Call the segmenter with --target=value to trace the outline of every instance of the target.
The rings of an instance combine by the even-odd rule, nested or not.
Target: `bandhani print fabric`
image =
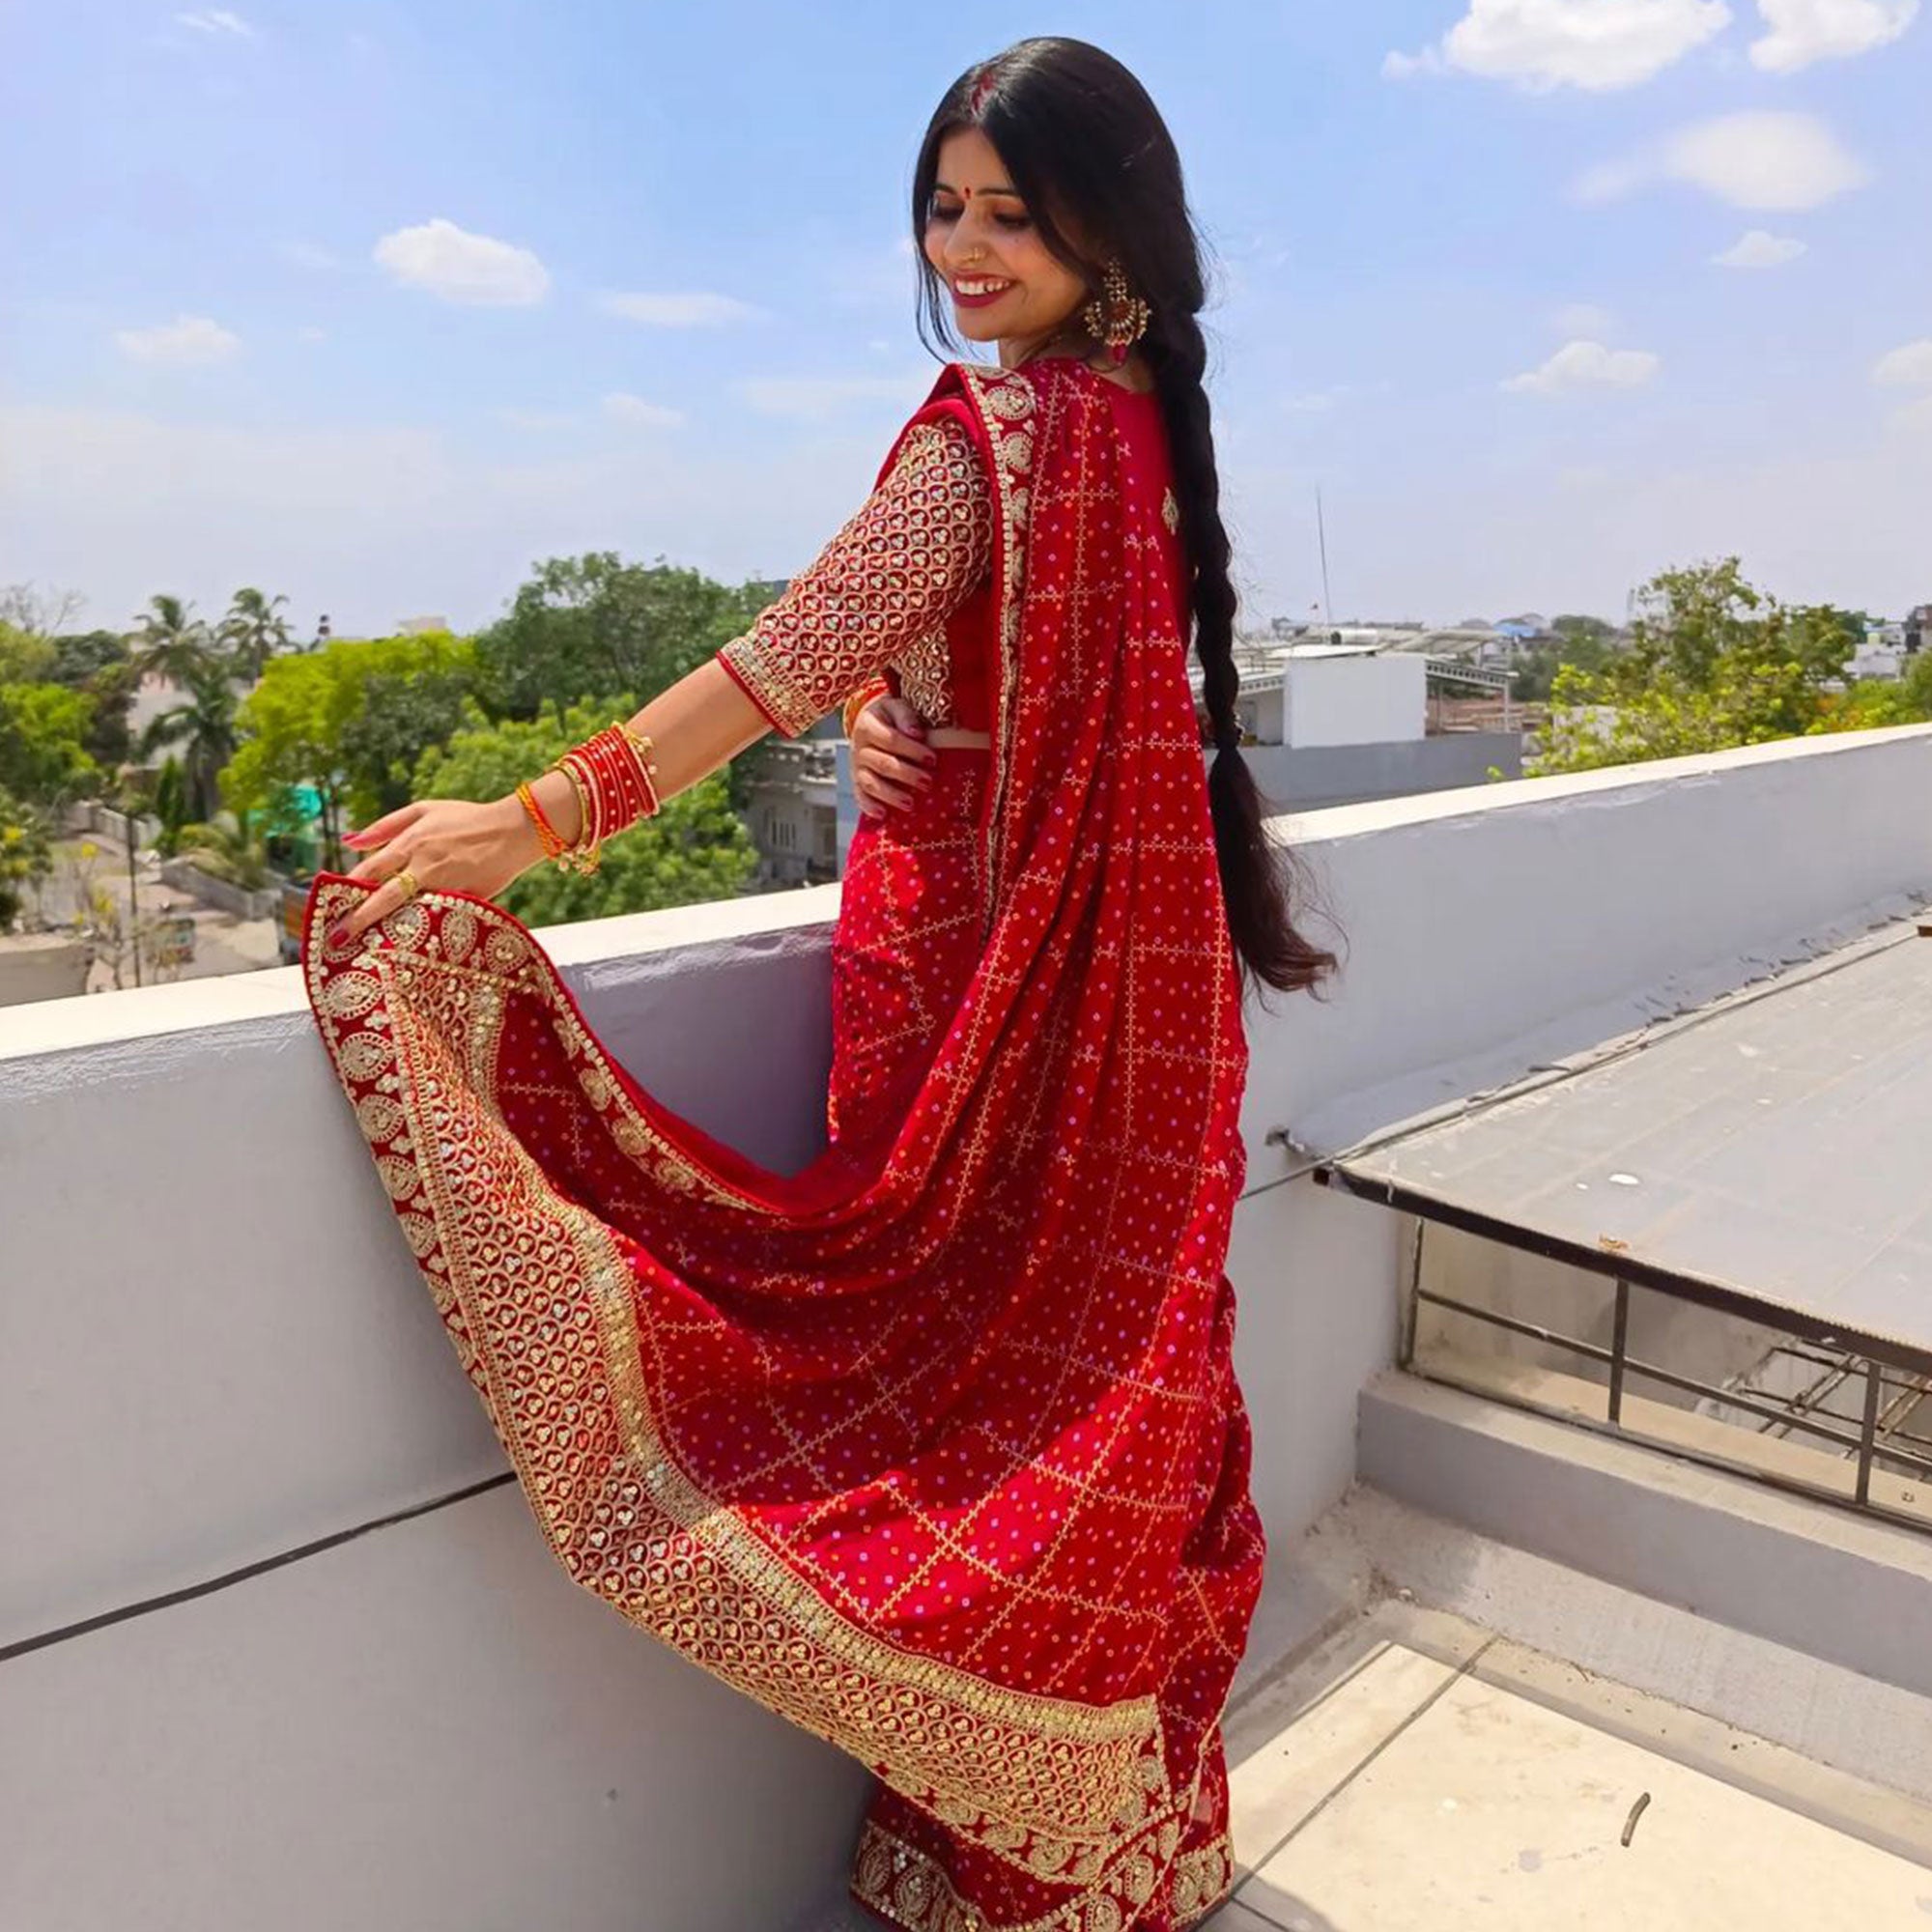
[[[607,1054],[534,937],[501,909],[467,894],[428,891],[332,958],[319,936],[369,888],[325,873],[311,895],[304,972],[320,1031],[412,1253],[557,1562],[584,1588],[699,1665],[867,1764],[878,1780],[850,1873],[855,1898],[905,1932],[1179,1932],[1218,1904],[1233,1880],[1220,1719],[1261,1583],[1264,1541],[1249,1492],[1250,1429],[1230,1359],[1236,1316],[1224,1262],[1245,1161],[1236,1121],[1247,1058],[1160,508],[1167,478],[1130,464],[1105,380],[1068,359],[1003,371],[950,364],[912,425],[965,422],[989,487],[994,748],[941,752],[938,780],[910,811],[862,821],[849,859],[833,952],[833,1061],[824,1152],[789,1176],[763,1168],[668,1109]]]

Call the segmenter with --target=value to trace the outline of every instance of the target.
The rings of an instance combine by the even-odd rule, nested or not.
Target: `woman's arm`
[[[898,443],[889,472],[842,530],[746,633],[640,709],[629,723],[652,742],[660,800],[695,785],[772,728],[793,738],[911,646],[933,634],[975,589],[991,562],[992,486],[963,417],[937,410],[915,420]],[[345,944],[405,902],[406,887],[389,883],[406,868],[416,889],[460,890],[492,898],[543,855],[536,829],[515,793],[488,805],[420,800],[384,816],[346,841],[363,855],[350,878],[381,884],[327,940],[331,947]],[[579,798],[567,774],[552,770],[530,780],[531,793],[559,838],[571,845],[582,835]]]
[[[989,485],[964,419],[950,413],[917,421],[902,440],[890,469],[859,511],[747,633],[724,645],[714,658],[643,707],[629,723],[653,741],[662,799],[695,784],[771,729],[795,737],[849,696],[879,682],[884,666],[943,624],[980,582],[991,560],[992,507]],[[581,830],[574,787],[562,773],[550,773],[533,789],[558,834],[573,840]]]

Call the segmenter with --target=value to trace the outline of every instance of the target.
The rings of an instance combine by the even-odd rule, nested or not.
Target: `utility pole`
[[[122,803],[128,880],[128,927],[136,988],[142,985],[137,875],[135,851],[136,839],[132,767],[123,767]]]

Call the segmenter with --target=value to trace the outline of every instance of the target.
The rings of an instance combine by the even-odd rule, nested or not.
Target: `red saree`
[[[1248,1492],[1249,1427],[1230,1363],[1234,1310],[1223,1263],[1245,1161],[1236,1121],[1247,1059],[1181,638],[1153,556],[1159,502],[1129,487],[1101,380],[1069,360],[1007,372],[949,366],[926,408],[967,404],[999,499],[993,575],[1000,611],[994,752],[943,752],[938,781],[911,812],[864,821],[853,845],[835,942],[831,1145],[798,1175],[769,1172],[669,1111],[608,1058],[531,934],[485,900],[431,890],[369,932],[356,957],[327,960],[318,935],[367,888],[325,874],[311,898],[305,973],[317,1020],[408,1239],[555,1556],[581,1584],[697,1663],[864,1761],[880,1780],[854,1860],[853,1895],[908,1932],[1177,1932],[1212,1909],[1232,1882],[1219,1719],[1260,1587],[1264,1538]]]

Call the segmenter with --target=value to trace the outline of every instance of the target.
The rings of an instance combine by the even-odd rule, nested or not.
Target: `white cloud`
[[[1872,369],[1872,380],[1877,384],[1889,386],[1932,386],[1932,336],[1905,344],[1881,357]]]
[[[812,422],[827,421],[849,407],[873,401],[916,405],[929,391],[937,372],[920,372],[903,377],[799,378],[749,378],[734,384],[734,393],[751,408],[762,413]]]
[[[1382,73],[1393,80],[1450,68],[1483,77],[1512,80],[1538,92],[1567,85],[1592,91],[1614,90],[1645,82],[1723,30],[1732,16],[1723,0],[1469,0],[1468,10],[1440,42],[1413,55],[1391,51],[1383,63]]]
[[[176,13],[174,17],[178,24],[208,35],[253,39],[255,31],[251,25],[233,12],[218,8]]]
[[[1663,161],[1669,173],[1737,206],[1756,210],[1801,211],[1814,208],[1869,180],[1868,169],[1841,147],[1830,128],[1815,117],[1799,113],[1752,111],[1730,114],[1683,130],[1668,145]]]
[[[597,306],[605,313],[654,326],[677,327],[708,327],[748,319],[761,313],[751,304],[725,295],[703,292],[665,293],[619,293],[600,297]]]
[[[1747,231],[1731,246],[1711,258],[1715,265],[1736,270],[1767,270],[1784,265],[1807,253],[1807,244],[1794,238],[1776,236],[1766,230],[1754,228]]]
[[[1856,56],[1896,40],[1909,28],[1918,10],[1918,0],[1757,0],[1757,8],[1769,31],[1751,43],[1748,56],[1755,66],[1770,72],[1788,73],[1825,59]]]
[[[532,251],[497,239],[466,231],[442,216],[425,223],[398,230],[378,240],[372,257],[406,285],[422,288],[450,302],[488,306],[529,305],[543,299],[551,279],[541,261]]]
[[[151,365],[178,366],[203,365],[224,360],[241,349],[241,338],[209,318],[182,314],[172,323],[152,327],[116,330],[114,339],[121,352],[130,359]]]
[[[1587,303],[1574,303],[1559,309],[1553,319],[1558,331],[1569,338],[1603,338],[1614,333],[1617,326],[1615,317],[1604,307]]]
[[[1500,386],[1510,392],[1551,395],[1577,390],[1610,388],[1629,389],[1649,384],[1662,364],[1659,356],[1646,351],[1611,350],[1597,340],[1576,340],[1569,342],[1537,369],[1505,380]]]
[[[605,415],[612,420],[634,427],[646,428],[666,428],[674,426],[685,420],[682,412],[625,392],[612,392],[602,397],[601,407]]]
[[[297,339],[307,344],[321,343],[327,339],[327,332],[318,326],[303,326],[297,330]]]
[[[1871,180],[1869,168],[1843,148],[1827,125],[1813,116],[1798,112],[1747,111],[1719,117],[1682,129],[1656,148],[1590,168],[1576,182],[1574,192],[1585,202],[1616,199],[1662,178],[1694,185],[1733,206],[1754,211],[1797,212],[1812,209]]]

